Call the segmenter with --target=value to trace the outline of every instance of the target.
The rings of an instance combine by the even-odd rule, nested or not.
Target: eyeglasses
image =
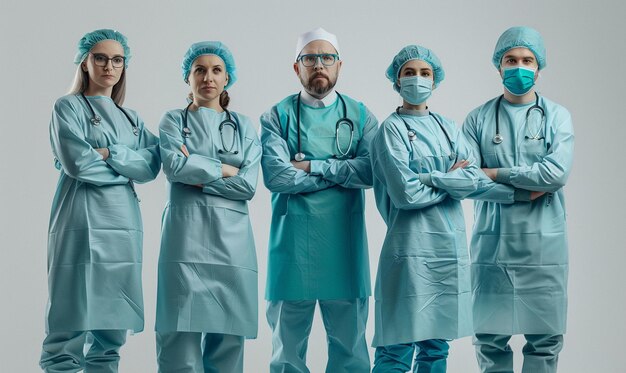
[[[91,53],[92,57],[93,55],[94,62],[96,66],[104,67],[108,64],[109,60],[114,68],[120,68],[124,66],[125,62],[125,57],[121,56],[115,56],[111,58],[110,58],[104,54],[96,53]]]
[[[334,65],[339,58],[338,54],[305,54],[298,57],[298,61],[300,61],[304,67],[312,67],[316,65],[318,58],[322,65],[327,67]]]

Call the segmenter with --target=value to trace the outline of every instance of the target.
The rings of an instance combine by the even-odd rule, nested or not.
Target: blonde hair
[[[82,70],[82,63],[79,64],[71,87],[68,94],[74,94],[83,93],[89,86],[89,77],[88,72]],[[122,106],[125,98],[125,90],[126,84],[125,73],[126,69],[124,66],[122,73],[118,82],[114,85],[112,90],[111,97],[116,104]]]

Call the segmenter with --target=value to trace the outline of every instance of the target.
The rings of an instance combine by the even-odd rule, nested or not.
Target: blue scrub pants
[[[524,356],[524,360],[522,369],[522,373],[552,373],[557,371],[558,355],[563,346],[563,335],[524,334],[527,342],[522,351]],[[513,352],[508,344],[511,335],[476,334],[473,341],[476,349],[477,359],[481,372],[513,373]]]
[[[119,351],[126,341],[127,330],[93,330],[90,331],[49,332],[44,340],[40,362],[40,367],[47,373],[63,373],[84,371],[86,373],[113,373],[118,372],[119,357]],[[86,344],[92,344],[85,355],[84,348]]]
[[[266,316],[273,333],[272,339],[273,351],[270,367],[270,373],[310,373],[306,365],[306,354],[316,303],[318,301],[327,336],[328,350],[328,360],[326,368],[326,373],[370,373],[370,364],[368,350],[365,338],[365,332],[368,313],[369,298],[360,298],[349,300],[331,300],[281,301],[270,301],[267,305]]]
[[[178,332],[162,333],[156,332],[158,373],[219,373],[223,372],[238,373],[243,373],[243,358],[245,337],[241,336],[213,333],[191,332]]]
[[[411,371],[411,367],[416,349],[415,362],[413,365],[413,372],[418,373],[445,373],[447,366],[447,359],[449,347],[448,342],[442,339],[431,339],[412,343],[395,345],[381,346],[376,348],[374,367],[371,373],[379,373],[406,372]]]

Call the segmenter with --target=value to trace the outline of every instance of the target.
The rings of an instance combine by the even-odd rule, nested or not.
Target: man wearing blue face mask
[[[373,344],[376,348],[374,373],[401,372],[412,371],[422,373],[442,373],[447,370],[448,340],[472,335],[469,261],[465,233],[465,225],[460,200],[476,190],[480,172],[471,152],[453,121],[430,111],[426,103],[433,90],[444,78],[444,70],[437,56],[430,50],[422,46],[410,45],[400,50],[385,73],[404,101],[380,126],[370,148],[374,174],[374,188],[377,206],[387,226],[387,231],[380,257],[375,292],[375,332]]]
[[[563,190],[572,166],[574,139],[571,116],[565,108],[539,95],[534,88],[538,74],[546,65],[545,50],[542,37],[537,31],[526,27],[513,27],[504,32],[497,42],[492,61],[501,74],[505,92],[471,112],[463,125],[464,134],[484,172],[477,190],[469,198],[475,198],[475,221],[471,243],[473,314],[477,359],[482,372],[513,372],[513,353],[507,341],[515,334],[524,334],[527,342],[523,349],[524,359],[522,373],[556,372],[559,352],[562,348],[566,325],[568,257],[565,208]]]

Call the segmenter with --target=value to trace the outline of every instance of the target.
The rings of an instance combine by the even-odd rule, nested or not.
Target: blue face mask
[[[433,81],[429,79],[417,76],[412,76],[408,77],[399,78],[400,86],[400,90],[399,92],[402,98],[411,105],[418,105],[425,102],[432,94]]]
[[[534,86],[535,70],[522,67],[514,67],[503,70],[503,83],[506,89],[512,94],[516,96],[521,96],[529,92],[532,88]]]

